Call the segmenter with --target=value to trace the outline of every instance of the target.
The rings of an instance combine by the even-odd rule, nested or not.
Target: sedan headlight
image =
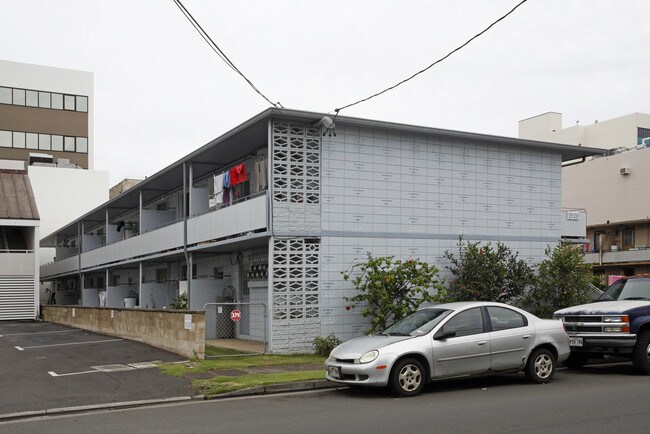
[[[359,358],[359,363],[369,363],[373,361],[378,357],[379,353],[377,350],[373,350],[366,353]]]

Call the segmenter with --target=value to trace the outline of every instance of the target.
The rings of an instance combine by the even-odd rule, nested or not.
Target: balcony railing
[[[193,245],[212,242],[242,234],[264,230],[267,226],[267,194],[260,194],[222,208],[212,210],[189,218],[187,222],[187,245]],[[183,221],[178,221],[171,224],[116,242],[83,252],[81,256],[81,268],[84,269],[117,263],[125,260],[176,251],[183,247]],[[62,260],[41,266],[41,277],[54,276],[78,270],[79,264],[79,258],[77,254]]]
[[[628,263],[650,261],[650,249],[634,249],[636,250],[616,251],[602,252],[602,264]],[[600,253],[587,253],[585,256],[585,263],[594,264],[600,264]]]

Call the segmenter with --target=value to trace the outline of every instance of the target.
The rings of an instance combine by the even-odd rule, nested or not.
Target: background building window
[[[51,142],[51,149],[54,151],[63,151],[63,136],[57,135],[52,135]]]
[[[0,147],[12,147],[12,133],[9,131],[0,131]]]
[[[71,95],[64,95],[64,109],[67,110],[75,110],[75,97]]]
[[[82,112],[87,112],[88,110],[88,98],[84,96],[76,96],[76,110]]]
[[[88,151],[88,139],[84,137],[77,137],[76,140],[76,151],[82,153],[87,153]]]
[[[64,149],[65,151],[74,152],[75,150],[75,141],[74,137],[65,137],[64,140]]]
[[[38,103],[40,108],[49,108],[51,107],[50,94],[49,92],[38,92]]]
[[[634,228],[625,228],[623,232],[623,247],[624,249],[628,249],[634,247]]]
[[[1,87],[0,88],[0,103],[8,104],[12,104],[12,92],[11,88]]]
[[[25,105],[25,90],[21,89],[13,89],[13,104],[16,105]]]
[[[38,134],[32,133],[26,133],[26,148],[29,149],[38,149]]]
[[[53,93],[51,96],[51,107],[54,109],[63,109],[63,94]]]
[[[26,144],[25,132],[13,132],[13,147],[16,148],[25,148]]]
[[[50,142],[50,135],[48,134],[39,134],[39,149],[42,150],[50,150],[51,147]]]
[[[36,91],[27,90],[26,93],[26,105],[32,107],[38,107],[38,92]]]

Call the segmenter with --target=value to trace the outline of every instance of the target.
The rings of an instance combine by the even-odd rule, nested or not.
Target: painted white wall
[[[41,219],[40,228],[41,237],[43,238],[89,211],[100,205],[108,200],[109,176],[108,171],[73,169],[53,167],[29,166],[28,173]],[[41,264],[48,263],[54,259],[54,249],[42,248]]]
[[[562,171],[563,180],[562,205],[567,208],[583,208],[587,210],[587,226],[610,223],[648,219],[650,215],[650,204],[647,199],[650,182],[650,149],[645,148],[590,160],[581,164],[565,167]],[[620,169],[624,167],[629,167],[632,172],[628,175],[620,175]]]
[[[0,60],[0,86],[4,86],[37,90],[88,96],[88,164],[91,171],[94,167],[94,97],[93,93],[94,85],[94,76],[92,72],[88,72],[68,69]]]

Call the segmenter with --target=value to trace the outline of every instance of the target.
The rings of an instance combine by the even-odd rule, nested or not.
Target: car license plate
[[[328,369],[328,373],[330,377],[336,379],[340,379],[341,375],[340,374],[340,367],[329,367]]]
[[[571,346],[578,347],[582,347],[583,345],[583,338],[579,337],[570,337],[569,340],[569,345]]]

